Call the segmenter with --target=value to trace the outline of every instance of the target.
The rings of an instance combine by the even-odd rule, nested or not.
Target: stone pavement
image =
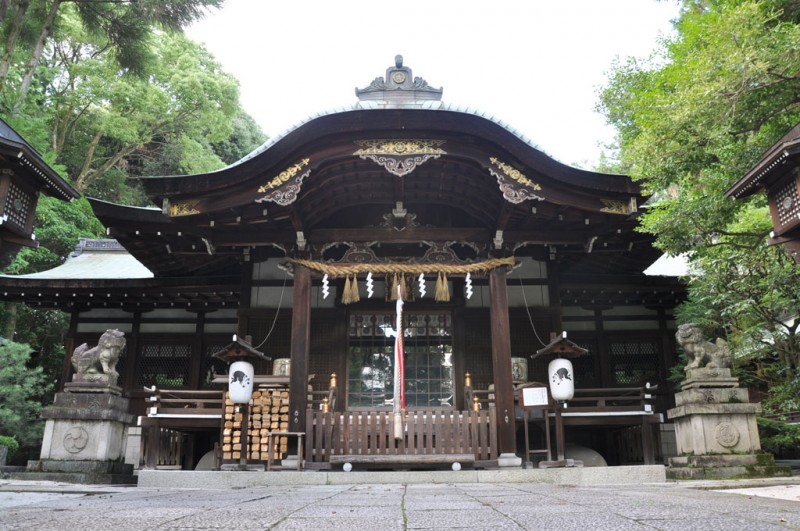
[[[235,489],[160,489],[136,487],[90,486],[0,480],[0,529],[5,530],[167,530],[212,529],[245,530],[444,530],[456,529],[483,530],[675,530],[771,530],[800,529],[800,481],[795,478],[781,482],[691,482],[614,486],[576,486],[533,483],[497,484],[384,484],[276,486]],[[728,487],[740,487],[736,490],[719,490]]]

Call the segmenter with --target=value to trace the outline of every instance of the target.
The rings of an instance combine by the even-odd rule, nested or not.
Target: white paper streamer
[[[373,273],[369,272],[366,278],[366,288],[368,296],[368,299],[372,297],[374,292],[373,285],[373,279],[372,274]]]
[[[425,296],[426,292],[426,283],[424,278],[424,274],[421,273],[418,279],[419,287],[419,293],[421,298]]]
[[[468,272],[466,276],[465,283],[465,287],[466,295],[467,299],[471,299],[473,292],[471,277],[470,273]]]
[[[323,277],[322,282],[322,291],[323,299],[327,298],[330,292],[329,291],[329,283],[328,276],[326,273]]]

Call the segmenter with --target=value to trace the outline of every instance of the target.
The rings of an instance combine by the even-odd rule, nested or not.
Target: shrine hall
[[[127,343],[117,367],[121,392],[140,421],[128,428],[129,450],[141,467],[195,468],[204,456],[213,454],[216,465],[239,460],[289,462],[307,469],[336,467],[341,455],[393,453],[474,455],[474,466],[490,467],[530,459],[526,434],[550,449],[548,410],[528,427],[519,404],[519,389],[536,382],[547,384],[552,344],[566,342],[583,355],[573,358],[575,397],[563,412],[566,442],[596,452],[608,466],[662,462],[667,430],[663,413],[674,404],[667,372],[676,363],[673,309],[685,298],[685,287],[674,277],[646,275],[644,271],[660,257],[651,236],[637,231],[637,217],[647,203],[638,185],[626,176],[593,172],[560,163],[504,121],[473,108],[445,104],[442,90],[415,76],[399,56],[387,72],[356,92],[355,103],[309,117],[228,167],[205,174],[141,178],[153,208],[139,208],[90,199],[93,211],[107,229],[108,240],[82,240],[63,265],[37,274],[0,277],[3,299],[71,314],[66,353],[85,342],[95,346],[106,329],[123,331]],[[235,337],[262,355],[254,364],[255,390],[249,412],[249,444],[240,433],[242,412],[225,401],[229,368],[217,356]],[[398,292],[403,300],[404,386],[407,418],[438,418],[437,425],[406,425],[416,436],[392,442],[384,427],[394,405],[394,330]],[[61,385],[71,379],[72,365],[66,359]],[[565,124],[579,138],[582,127]]]

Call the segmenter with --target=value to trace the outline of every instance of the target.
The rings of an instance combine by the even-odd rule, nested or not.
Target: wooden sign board
[[[520,408],[529,410],[532,409],[537,410],[548,409],[552,409],[552,403],[547,385],[535,383],[524,386],[519,389],[519,394],[518,401]]]

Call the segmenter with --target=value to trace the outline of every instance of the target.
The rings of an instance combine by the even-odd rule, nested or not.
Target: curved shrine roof
[[[146,193],[161,209],[144,211],[92,200],[94,211],[112,235],[158,276],[206,274],[237,267],[252,253],[275,257],[305,251],[324,259],[331,246],[384,245],[384,252],[408,253],[411,244],[461,244],[463,258],[498,254],[529,254],[543,257],[565,256],[566,272],[640,272],[657,258],[648,236],[634,232],[636,212],[643,199],[638,186],[625,176],[597,173],[571,167],[548,156],[523,135],[500,120],[467,107],[451,106],[440,101],[442,91],[413,76],[398,56],[395,65],[367,87],[356,91],[360,101],[351,106],[318,114],[269,141],[238,162],[218,171],[196,175],[142,178]]]

